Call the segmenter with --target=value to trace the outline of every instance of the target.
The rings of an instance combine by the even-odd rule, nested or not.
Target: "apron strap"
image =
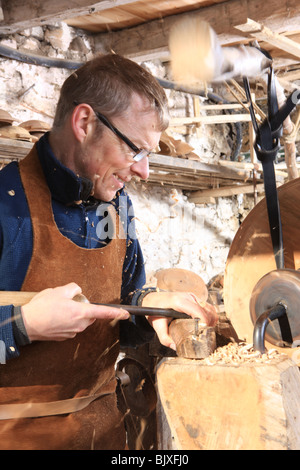
[[[43,417],[63,414],[67,414],[79,411],[85,408],[92,402],[97,399],[111,394],[111,391],[106,393],[101,393],[93,395],[56,401],[40,403],[32,403],[10,404],[0,405],[0,420]]]

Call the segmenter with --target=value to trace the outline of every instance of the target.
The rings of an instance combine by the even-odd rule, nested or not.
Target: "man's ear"
[[[91,131],[94,120],[94,112],[92,108],[87,104],[83,103],[76,106],[72,113],[71,122],[72,129],[75,137],[79,142],[83,142]]]

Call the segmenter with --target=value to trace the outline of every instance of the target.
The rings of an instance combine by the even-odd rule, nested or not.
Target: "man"
[[[148,177],[148,154],[158,146],[161,133],[167,126],[167,102],[164,92],[153,77],[140,66],[120,56],[111,54],[99,57],[87,63],[68,78],[62,87],[52,130],[40,139],[26,158],[19,163],[9,164],[0,174],[0,202],[1,290],[16,290],[38,292],[31,300],[20,308],[9,305],[1,308],[1,341],[6,346],[6,361],[0,367],[0,449],[122,449],[125,445],[125,433],[116,402],[115,364],[119,350],[119,338],[131,343],[145,341],[155,329],[162,344],[173,347],[168,331],[168,321],[163,318],[146,319],[138,317],[130,322],[127,310],[94,304],[138,303],[147,306],[173,308],[201,318],[209,324],[216,323],[215,313],[208,307],[202,308],[192,294],[159,292],[143,290],[145,277],[142,254],[132,226],[131,202],[122,187],[135,175],[143,179]],[[82,291],[91,303],[81,303],[72,299]],[[127,214],[124,219],[124,199]]]

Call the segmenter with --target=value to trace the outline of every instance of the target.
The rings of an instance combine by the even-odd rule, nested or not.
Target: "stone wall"
[[[229,198],[218,198],[216,204],[196,205],[190,202],[182,191],[166,189],[149,185],[135,186],[131,184],[127,190],[134,203],[137,234],[143,248],[148,285],[156,285],[155,272],[160,269],[174,267],[188,269],[197,273],[208,283],[215,276],[224,272],[228,250],[241,221],[253,206],[253,199],[240,196]]]
[[[229,247],[241,220],[253,205],[253,199],[243,196],[228,198],[219,198],[216,204],[197,206],[189,201],[182,191],[149,185],[144,183],[133,183],[128,186],[128,191],[134,202],[137,232],[143,248],[148,284],[155,285],[154,273],[161,268],[177,267],[189,269],[201,275],[206,282],[216,275],[224,271]],[[51,124],[60,87],[71,71],[64,69],[35,66],[0,57],[0,108],[6,109],[15,119],[15,125],[30,119],[40,119]],[[60,23],[49,26],[34,28],[0,40],[1,43],[14,48],[31,50],[35,53],[51,57],[67,58],[84,62],[93,56],[93,37]],[[202,126],[200,136],[191,135],[186,138],[203,161],[213,163],[220,158],[228,158],[231,152],[226,126]],[[191,115],[192,96],[167,89],[171,115]],[[167,78],[165,68],[159,63],[147,63],[146,65],[158,78]]]
[[[52,124],[56,104],[59,94],[60,86],[72,71],[62,68],[37,66],[0,57],[0,107],[8,110],[16,120],[16,124],[32,119],[39,119]],[[79,36],[74,29],[69,28],[64,22],[45,27],[36,27],[1,39],[0,43],[14,49],[29,51],[33,53],[52,58],[61,58],[83,62],[93,56],[93,42],[91,37],[81,32]]]

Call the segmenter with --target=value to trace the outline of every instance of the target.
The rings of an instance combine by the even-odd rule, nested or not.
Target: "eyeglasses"
[[[135,152],[135,156],[134,154],[133,159],[135,162],[138,162],[150,154],[150,152],[144,149],[142,149],[138,148],[135,144],[131,142],[129,138],[127,137],[112,124],[110,122],[105,116],[100,113],[96,111],[94,111],[98,119],[113,132]]]
[[[134,154],[133,159],[135,162],[138,162],[144,158],[148,156],[149,156],[150,152],[144,149],[141,149],[136,146],[133,142],[120,131],[103,115],[101,113],[94,110],[94,112],[98,119],[113,132],[135,152],[135,156]],[[79,104],[76,100],[72,103],[76,106]]]

